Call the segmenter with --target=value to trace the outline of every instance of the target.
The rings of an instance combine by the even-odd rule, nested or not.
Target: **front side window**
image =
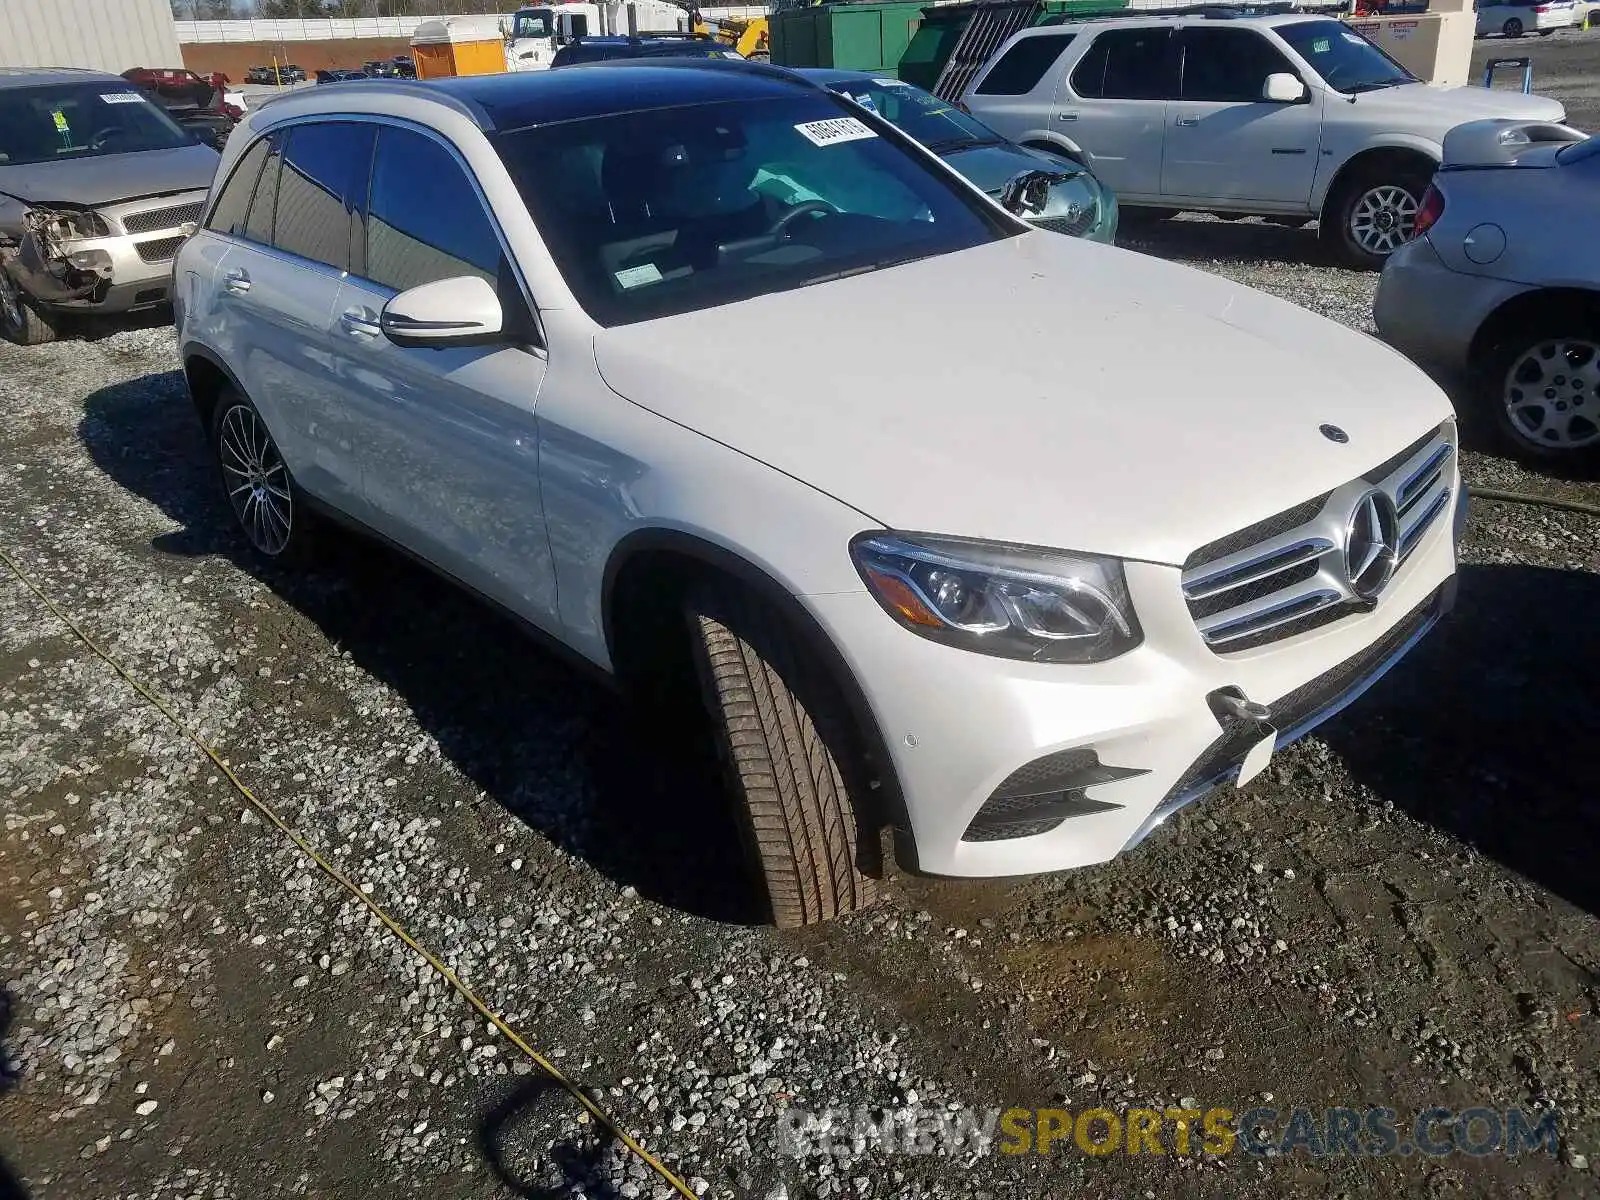
[[[552,12],[548,9],[533,9],[520,11],[514,16],[512,35],[514,39],[537,38],[548,38],[552,36],[553,24]]]
[[[417,132],[387,127],[379,131],[368,204],[366,278],[397,291],[444,279],[474,274],[495,285],[500,277],[502,250],[494,228],[480,198],[457,159],[440,144]]]
[[[1291,48],[1312,67],[1331,88],[1347,94],[1353,94],[1416,82],[1416,78],[1379,48],[1344,23],[1333,20],[1313,20],[1276,26],[1276,31]]]
[[[995,144],[1002,140],[984,124],[948,103],[912,86],[890,79],[845,80],[828,85],[831,90],[878,114],[922,144],[938,152],[984,144]]]
[[[1075,91],[1085,98],[1160,100],[1175,98],[1177,94],[1177,72],[1168,28],[1107,31],[1100,34],[1073,73],[1072,84]]]
[[[586,311],[602,324],[615,325],[718,305],[978,245],[1022,230],[892,136],[881,135],[835,98],[820,94],[800,94],[744,102],[685,105],[558,123],[499,135],[494,142],[559,266]]]
[[[1250,30],[1203,27],[1184,30],[1181,35],[1183,50],[1181,94],[1185,101],[1233,102],[1256,102],[1262,100],[1267,77],[1275,73],[1296,73],[1286,58],[1262,36]]]
[[[373,127],[365,124],[341,122],[296,125],[289,133],[276,196],[273,242],[279,249],[342,270],[348,270],[353,215],[360,197],[365,193],[372,157]]]
[[[1061,34],[1045,34],[1023,38],[1012,45],[986,74],[975,90],[976,94],[1017,96],[1030,94],[1075,38],[1073,33]]]
[[[105,81],[0,90],[0,168],[126,153],[168,149],[194,144],[194,139],[141,91],[122,82]]]

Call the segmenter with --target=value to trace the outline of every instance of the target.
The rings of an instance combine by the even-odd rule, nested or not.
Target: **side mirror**
[[[1301,79],[1291,73],[1273,73],[1266,78],[1261,98],[1267,102],[1284,103],[1299,103],[1307,98],[1307,90]]]
[[[442,348],[483,344],[499,340],[503,331],[503,310],[494,287],[479,276],[462,276],[424,284],[396,295],[385,306],[380,316],[380,329],[390,341],[400,346]]]

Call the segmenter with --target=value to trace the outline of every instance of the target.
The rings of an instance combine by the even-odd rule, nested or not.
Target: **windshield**
[[[501,135],[495,143],[569,285],[590,315],[606,326],[704,308],[974,246],[1018,231],[1002,215],[890,137],[881,136],[832,98],[813,94],[750,101],[676,106],[554,124]]]
[[[530,9],[519,11],[515,16],[513,26],[513,39],[536,38],[549,38],[552,34],[553,23],[551,9]]]
[[[1351,94],[1415,82],[1417,78],[1347,24],[1333,20],[1316,20],[1277,25],[1276,32],[1335,90]]]
[[[838,81],[828,84],[829,89],[880,115],[922,144],[938,152],[981,144],[994,144],[1003,140],[980,122],[943,101],[913,86],[888,78]]]
[[[192,144],[194,139],[142,93],[130,87],[110,81],[0,90],[0,166],[32,164],[121,153],[172,148]]]

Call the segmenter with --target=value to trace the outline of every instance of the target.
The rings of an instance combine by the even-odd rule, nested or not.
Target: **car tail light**
[[[1445,202],[1443,195],[1436,186],[1430,183],[1423,196],[1414,222],[1414,236],[1420,237],[1436,224],[1444,212]]]

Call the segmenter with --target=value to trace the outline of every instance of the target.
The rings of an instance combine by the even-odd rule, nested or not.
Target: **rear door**
[[[383,534],[532,622],[554,632],[558,626],[555,584],[540,495],[538,427],[534,409],[547,368],[529,301],[510,262],[500,230],[468,166],[450,145],[422,129],[387,124],[380,126],[366,210],[364,252],[340,290],[335,319],[337,349],[333,370],[353,408],[371,523]],[[441,349],[397,346],[377,326],[383,308],[397,293],[422,284],[474,274],[495,285],[505,313],[507,336],[494,344]]]
[[[311,494],[361,519],[362,495],[348,408],[333,373],[333,311],[349,261],[354,212],[371,156],[372,127],[350,122],[312,122],[273,134],[243,232],[244,245],[231,252],[216,281],[217,300],[231,333],[230,359],[245,389],[264,417],[298,482]]]
[[[1057,107],[1057,120],[1088,155],[1095,175],[1121,197],[1133,201],[1159,199],[1168,102],[1177,98],[1177,59],[1170,26],[1103,30],[1074,66]]]
[[[1169,127],[1164,141],[1161,189],[1164,196],[1239,203],[1254,202],[1301,207],[1308,206],[1318,158],[1323,92],[1308,90],[1305,101],[1294,103],[1267,102],[1262,97],[1267,77],[1276,73],[1300,75],[1282,52],[1257,30],[1213,24],[1182,28],[1176,36],[1181,60],[1180,97],[1168,106]]]

